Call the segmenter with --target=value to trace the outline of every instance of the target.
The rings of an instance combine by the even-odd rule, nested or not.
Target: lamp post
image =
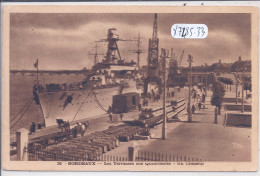
[[[192,68],[191,63],[193,62],[193,58],[190,54],[188,57],[188,60],[187,60],[189,63],[189,70],[190,70],[188,79],[189,83],[189,94],[188,109],[188,122],[192,122],[192,118],[191,107],[191,94],[192,78]]]
[[[166,53],[166,50],[162,48],[161,51],[162,62],[163,68],[163,117],[162,134],[162,139],[165,140],[166,138],[166,123],[167,119],[166,104],[166,59],[168,56],[168,50]]]
[[[238,102],[238,76],[236,72],[236,105]]]
[[[242,107],[241,111],[243,114],[244,110],[244,77],[245,67],[243,63],[243,67],[242,78]]]

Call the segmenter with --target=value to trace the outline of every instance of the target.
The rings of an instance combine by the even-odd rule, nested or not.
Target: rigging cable
[[[93,98],[93,99],[97,104],[103,111],[108,112],[108,111],[104,109],[104,108],[98,100]],[[91,96],[91,98],[92,98],[92,97]]]
[[[23,111],[26,107],[30,101],[32,98],[33,100],[33,96],[29,99],[28,99],[26,103],[23,107],[14,118],[12,118],[10,122],[14,121],[18,116],[19,114],[23,112]]]
[[[31,101],[28,106],[24,112],[21,116],[22,117],[18,117],[20,118],[11,126],[11,129],[20,121],[29,108],[33,101],[33,99],[31,99]]]
[[[102,105],[99,101],[96,96],[96,94],[93,90],[94,98],[96,99],[94,99],[102,110],[106,112],[108,112],[108,110],[106,110],[103,106],[105,105]]]
[[[51,110],[52,103],[53,101],[52,102],[53,96],[51,95],[50,105],[48,113],[46,117],[47,118],[48,118]]]
[[[78,113],[81,109],[84,103],[87,99],[89,96],[91,92],[91,90],[90,90],[87,95],[86,97],[80,106],[78,110],[74,116],[72,120],[73,122],[76,117]]]

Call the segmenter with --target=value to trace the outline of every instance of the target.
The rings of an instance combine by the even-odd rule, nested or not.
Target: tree
[[[211,103],[212,105],[217,107],[220,108],[222,104],[222,97],[220,95],[216,94],[213,93],[211,100]]]
[[[213,96],[215,94],[220,96],[218,97],[222,97],[223,98],[225,94],[225,91],[222,83],[218,81],[215,81],[213,84],[213,89],[212,87],[213,92]]]
[[[220,111],[222,104],[223,98],[225,94],[225,91],[223,85],[220,81],[216,80],[213,84],[213,94],[211,98],[211,104],[216,107],[215,110],[216,113],[217,111],[217,109],[220,115]],[[215,112],[215,123],[217,123],[217,115]]]
[[[230,84],[230,92],[231,90],[231,85],[233,85],[233,80],[229,78],[219,77],[218,76],[218,81],[219,81],[225,84],[226,85],[227,85],[226,87],[228,88],[228,84],[229,86]]]

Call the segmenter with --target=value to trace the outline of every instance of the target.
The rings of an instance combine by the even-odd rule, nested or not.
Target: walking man
[[[199,111],[200,110],[202,105],[200,101],[198,104]]]
[[[120,118],[122,122],[123,117],[123,113],[120,113]]]
[[[30,133],[28,134],[31,134],[35,132],[36,130],[36,125],[33,121],[30,127]]]
[[[141,104],[139,102],[138,106],[138,110],[141,111]]]
[[[192,108],[192,114],[194,114],[196,109],[195,105],[193,103]]]

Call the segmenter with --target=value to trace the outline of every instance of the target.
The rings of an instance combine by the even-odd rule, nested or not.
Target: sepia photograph
[[[258,10],[252,7],[228,7],[224,8],[180,7],[114,6],[106,7],[102,6],[68,7],[42,7],[11,6],[4,8],[3,25],[3,45],[2,120],[2,159],[5,170],[75,170],[86,171],[90,170],[169,171],[187,170],[208,171],[230,171],[234,170],[253,171],[257,169],[258,125]]]

